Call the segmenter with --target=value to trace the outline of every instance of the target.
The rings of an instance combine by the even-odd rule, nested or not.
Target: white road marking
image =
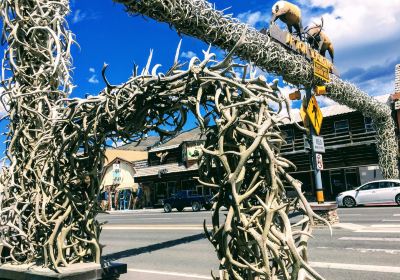
[[[341,237],[337,240],[355,241],[377,241],[394,242],[400,242],[400,238],[386,238],[368,237]]]
[[[395,255],[396,254],[400,254],[400,250],[390,249],[381,249],[363,248],[356,248],[348,247],[343,249],[351,251],[356,251],[362,253],[377,253],[377,252],[389,254]],[[335,247],[317,247],[317,249],[338,249]]]
[[[400,216],[400,214],[394,214],[393,216],[397,217]]]
[[[382,222],[400,222],[400,219],[396,220],[397,219],[383,219]]]
[[[188,230],[203,231],[203,227],[198,225],[112,225],[108,224],[103,226],[103,230],[175,230],[173,231],[180,230]],[[211,229],[210,225],[209,227],[208,225],[209,229]]]
[[[354,232],[361,233],[400,233],[400,224],[373,224],[375,225],[371,225],[362,229],[357,230]]]
[[[355,264],[339,263],[317,262],[310,262],[310,265],[315,268],[320,268],[337,269],[346,270],[367,271],[378,272],[395,273],[400,273],[400,267],[387,266],[367,265]]]
[[[339,216],[360,216],[363,214],[339,214]]]
[[[360,233],[399,233],[400,235],[400,229],[387,228],[385,229],[380,229],[376,228],[378,229],[369,229],[357,230],[353,232]]]
[[[147,218],[139,217],[141,218],[137,217],[132,217],[134,221],[135,220],[170,220],[173,218],[165,218],[161,217],[157,218],[151,218],[151,217],[149,218],[145,217]],[[114,218],[111,220],[125,220],[125,218]]]
[[[360,230],[365,228],[365,226],[360,225],[352,223],[340,223],[332,226],[335,228],[339,228],[355,231]]]
[[[175,272],[171,272],[165,271],[153,270],[137,269],[129,268],[126,270],[133,272],[146,273],[150,274],[165,275],[180,277],[186,278],[205,279],[213,279],[209,276],[194,274],[183,273]]]
[[[400,228],[400,224],[372,224],[374,225],[370,225],[370,227],[375,228]]]

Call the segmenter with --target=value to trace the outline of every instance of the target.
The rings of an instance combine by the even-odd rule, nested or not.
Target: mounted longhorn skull
[[[325,57],[326,51],[328,51],[331,58],[333,64],[334,56],[334,50],[332,42],[323,30],[323,18],[321,18],[321,24],[314,23],[308,28],[306,28],[306,34],[308,35],[307,40],[311,47],[319,51],[319,53]]]
[[[278,1],[273,5],[272,10],[272,17],[270,23],[271,24],[277,20],[278,19],[279,19],[286,24],[288,29],[291,34],[293,30],[292,28],[294,27],[297,33],[301,40],[303,31],[301,16],[301,11],[299,7],[293,4],[286,1]]]
[[[156,155],[159,159],[160,157],[160,163],[164,163],[166,158],[166,156],[170,153],[167,151],[163,152],[160,152],[156,153]]]

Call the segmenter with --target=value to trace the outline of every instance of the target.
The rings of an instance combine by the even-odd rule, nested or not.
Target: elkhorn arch
[[[161,0],[113,0],[125,5],[127,12],[134,14],[142,14],[161,22],[166,22],[175,28],[178,32],[191,36],[229,51],[245,31],[245,43],[234,53],[245,61],[250,61],[267,72],[282,76],[284,80],[294,85],[300,85],[311,88],[317,82],[314,77],[312,65],[303,57],[287,50],[281,45],[273,40],[267,35],[263,34],[232,17],[214,9],[212,4],[203,0],[181,0],[177,1]],[[351,83],[343,81],[331,74],[331,81],[327,86],[328,92],[326,96],[341,104],[357,110],[370,117],[377,132],[377,147],[380,168],[385,178],[399,178],[397,153],[393,152],[398,150],[398,145],[395,134],[395,127],[390,108],[374,99]]]
[[[207,236],[216,249],[220,263],[220,279],[246,279],[250,278],[273,279],[304,279],[308,273],[313,279],[324,279],[307,264],[307,241],[311,233],[314,215],[301,191],[301,183],[293,179],[286,170],[294,165],[279,155],[282,139],[278,126],[285,117],[279,115],[285,101],[275,83],[268,84],[264,77],[237,76],[231,61],[232,54],[242,54],[241,58],[250,59],[266,70],[283,76],[288,81],[297,84],[311,85],[313,81],[311,67],[302,57],[291,54],[262,34],[212,9],[211,5],[202,1],[182,1],[175,7],[175,1],[125,1],[130,12],[140,12],[174,24],[187,33],[233,51],[221,63],[212,63],[213,54],[205,52],[203,59],[193,58],[185,70],[176,58],[174,65],[164,74],[157,72],[157,65],[150,70],[150,61],[139,76],[136,68],[133,75],[126,83],[116,86],[108,82],[103,68],[103,76],[107,86],[99,95],[85,99],[67,98],[73,87],[70,78],[72,33],[68,30],[65,18],[69,11],[69,0],[49,1],[45,0],[29,1],[4,0],[1,4],[4,34],[8,45],[3,62],[4,99],[9,109],[10,130],[8,134],[7,155],[10,165],[0,176],[0,250],[2,262],[17,264],[35,263],[56,269],[78,262],[100,262],[101,248],[99,241],[101,226],[95,219],[100,210],[97,199],[100,189],[98,175],[102,168],[107,137],[119,137],[130,140],[140,140],[145,133],[152,130],[167,138],[183,127],[189,111],[193,112],[207,137],[201,158],[199,180],[218,191],[212,219],[213,227],[211,232],[206,231]],[[329,87],[332,98],[350,100],[354,94],[365,98],[359,104],[372,111],[378,130],[387,113],[385,109],[377,110],[364,93],[334,77]],[[304,212],[304,218],[295,225],[290,225],[288,214],[291,210]],[[291,184],[297,191],[297,199],[287,199],[283,188],[284,182]],[[229,208],[225,222],[220,222],[218,213],[222,206]],[[384,172],[386,178],[397,175],[397,169],[386,168]],[[214,118],[216,126],[208,127],[204,121],[208,117]],[[270,103],[277,103],[279,110],[273,110]],[[393,164],[393,158],[387,158],[387,165]],[[174,127],[173,131],[165,130],[165,126]]]

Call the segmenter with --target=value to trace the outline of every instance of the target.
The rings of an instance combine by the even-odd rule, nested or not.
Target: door
[[[186,207],[185,203],[186,199],[185,199],[187,196],[186,191],[179,191],[181,192],[177,192],[175,198],[175,207],[178,208],[182,208]]]
[[[378,199],[376,196],[377,192],[379,189],[379,184],[378,182],[374,182],[372,183],[368,183],[361,187],[356,191],[356,198],[357,204],[363,204],[380,202],[376,200]]]
[[[391,182],[389,181],[387,182],[380,182],[379,196],[382,198],[381,202],[394,202],[396,194],[399,192],[399,183],[395,182]]]

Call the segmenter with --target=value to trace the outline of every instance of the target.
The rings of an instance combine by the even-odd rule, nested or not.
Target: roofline
[[[104,168],[107,168],[112,164],[118,159],[121,161],[123,161],[130,164],[130,165],[134,165],[133,164],[132,162],[117,156],[118,157],[116,157],[110,162],[106,165],[105,164]]]

